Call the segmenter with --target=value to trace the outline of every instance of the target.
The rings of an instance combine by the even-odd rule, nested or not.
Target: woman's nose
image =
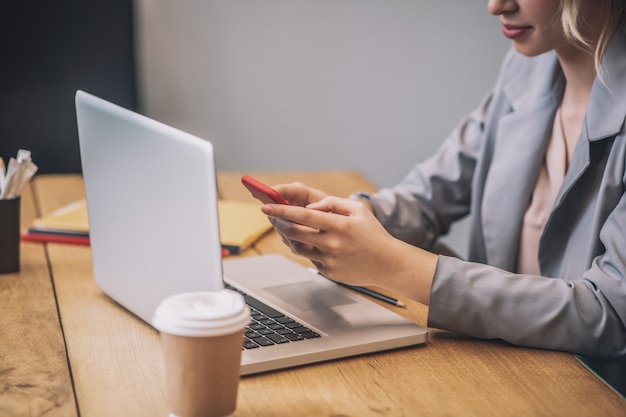
[[[514,0],[488,0],[488,5],[487,7],[489,12],[493,15],[498,15],[509,12],[515,11],[517,8],[517,2]]]

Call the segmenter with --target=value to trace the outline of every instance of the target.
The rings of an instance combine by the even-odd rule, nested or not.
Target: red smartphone
[[[256,198],[265,204],[281,204],[288,205],[289,203],[275,190],[269,186],[263,183],[248,175],[243,175],[241,179],[243,184],[252,194]]]

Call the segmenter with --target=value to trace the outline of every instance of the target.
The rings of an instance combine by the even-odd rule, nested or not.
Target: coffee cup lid
[[[216,291],[190,292],[171,296],[162,301],[157,308],[152,322],[153,326],[160,331],[181,336],[201,337],[228,334],[241,329],[247,325],[249,321],[250,313],[241,294],[227,289]]]

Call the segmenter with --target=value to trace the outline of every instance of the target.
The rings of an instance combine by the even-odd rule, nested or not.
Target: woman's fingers
[[[343,221],[342,216],[351,216],[366,209],[360,202],[334,197],[327,197],[318,202],[310,204],[305,207],[279,205],[269,204],[262,206],[261,210],[268,216],[285,220],[317,230],[331,230],[337,227],[339,222]]]
[[[298,182],[287,184],[279,184],[272,187],[287,200],[288,200],[291,205],[300,206],[305,206],[309,204],[320,200],[326,197],[328,194]]]

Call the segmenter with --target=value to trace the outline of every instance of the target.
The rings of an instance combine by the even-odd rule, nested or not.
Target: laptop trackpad
[[[356,301],[338,292],[331,288],[323,286],[313,281],[301,281],[296,283],[268,287],[264,287],[263,290],[302,311],[307,311],[323,309],[331,309],[334,307],[356,303]]]

